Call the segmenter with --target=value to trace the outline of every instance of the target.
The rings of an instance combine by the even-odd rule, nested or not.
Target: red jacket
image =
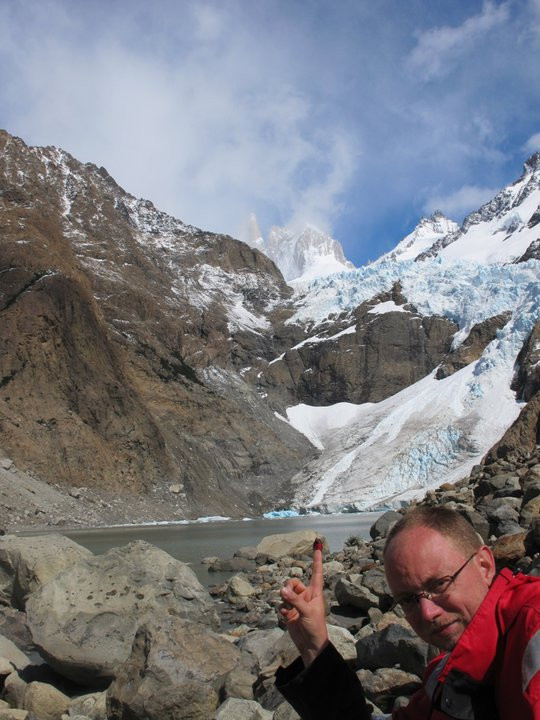
[[[408,705],[393,712],[392,720],[540,720],[540,579],[503,570],[496,578],[484,600],[451,653],[437,657],[429,665],[425,673],[423,687],[413,695]],[[304,720],[368,720],[369,716],[361,686],[356,676],[330,644],[306,670],[300,660],[277,672],[277,686]]]
[[[497,718],[501,720],[540,720],[540,606],[540,579],[520,574],[514,575],[505,568],[496,578],[487,595],[451,653],[437,658],[431,662],[426,671],[423,688],[412,697],[408,706],[395,712],[392,720],[440,720],[451,718],[478,720]]]

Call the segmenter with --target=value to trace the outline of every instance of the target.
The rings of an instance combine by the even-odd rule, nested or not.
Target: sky
[[[246,239],[249,214],[255,213],[264,238],[273,224],[298,229],[310,224],[333,235],[343,246],[347,257],[358,267],[392,249],[423,218],[438,209],[458,222],[520,176],[525,159],[540,148],[540,0],[190,0],[0,0],[0,127],[34,145],[56,145],[82,161],[104,166],[123,188],[192,225]]]

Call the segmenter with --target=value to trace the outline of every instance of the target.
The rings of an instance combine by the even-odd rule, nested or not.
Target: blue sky
[[[181,0],[0,0],[0,126],[33,145],[58,145],[84,161],[103,165],[126,190],[199,227],[244,238],[248,215],[254,211],[264,236],[273,224],[300,226],[307,222],[332,233],[343,245],[347,256],[358,266],[392,248],[424,216],[439,208],[457,222],[519,176],[524,160],[540,147],[540,0],[224,0],[220,2]]]

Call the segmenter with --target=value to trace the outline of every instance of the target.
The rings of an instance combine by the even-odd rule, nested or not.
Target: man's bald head
[[[389,546],[399,535],[407,530],[417,527],[425,527],[433,530],[447,538],[462,552],[464,556],[468,556],[482,546],[483,542],[470,523],[460,514],[443,506],[428,507],[420,506],[408,511],[392,528],[387,537],[384,552],[385,557]]]

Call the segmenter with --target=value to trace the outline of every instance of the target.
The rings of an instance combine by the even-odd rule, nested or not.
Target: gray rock
[[[392,601],[390,589],[388,585],[384,571],[381,567],[375,567],[365,571],[362,575],[362,585],[370,590],[375,595],[379,598],[379,603],[388,608]]]
[[[370,535],[373,540],[383,537],[384,539],[393,525],[403,517],[403,515],[395,511],[389,510],[382,514],[370,528]]]
[[[252,546],[247,546],[240,548],[234,552],[234,557],[242,558],[248,560],[255,561],[258,553],[257,548]]]
[[[522,501],[524,505],[534,498],[540,495],[540,478],[534,476],[526,479],[523,484],[523,497]]]
[[[242,699],[229,698],[219,707],[214,720],[272,720],[273,713],[265,709],[255,701]]]
[[[277,707],[274,712],[273,720],[301,720],[299,716],[289,703],[285,702]]]
[[[0,564],[2,589],[1,593],[7,602],[23,610],[28,596],[28,595],[49,581],[61,571],[82,559],[92,557],[92,553],[88,550],[66,537],[58,534],[49,534],[38,536],[25,537],[10,535],[6,535],[0,538]]]
[[[540,516],[540,496],[536,496],[527,502],[521,509],[519,520],[521,526],[527,528],[532,524],[533,520]]]
[[[29,720],[30,716],[27,710],[18,709],[12,708],[0,708],[0,720]]]
[[[114,677],[115,669],[128,657],[136,630],[145,621],[165,613],[202,622],[217,628],[218,620],[214,602],[187,565],[173,558],[165,552],[142,541],[136,541],[123,548],[115,548],[104,554],[81,561],[64,571],[29,597],[27,604],[27,618],[36,646],[51,666],[65,676],[83,684],[92,685],[98,680],[108,680]]]
[[[35,649],[33,643],[30,632],[27,626],[25,613],[9,606],[0,607],[0,635],[10,639],[18,648],[24,652],[30,652]]]
[[[226,698],[231,697],[252,700],[254,696],[253,690],[257,677],[248,670],[241,667],[237,667],[230,672],[226,679],[223,692]]]
[[[346,662],[352,663],[356,660],[357,654],[355,639],[351,633],[345,628],[334,625],[328,625],[328,629],[329,639],[336,648]]]
[[[7,659],[17,669],[21,670],[30,664],[30,659],[22,652],[19,649],[12,641],[5,637],[0,635],[0,657]]]
[[[42,720],[61,720],[62,715],[66,712],[70,704],[70,698],[51,685],[41,682],[35,681],[29,683],[24,694],[24,703],[23,708],[29,712]]]
[[[238,597],[250,597],[255,595],[256,591],[246,578],[240,575],[234,575],[228,582],[228,591],[230,595]]]
[[[339,605],[356,607],[363,611],[367,612],[370,607],[379,607],[379,598],[366,587],[361,584],[361,576],[358,576],[357,581],[353,581],[346,578],[340,578],[335,585],[334,592],[336,599]]]
[[[227,675],[239,664],[239,652],[229,641],[197,623],[173,617],[145,624],[137,632],[130,657],[117,669],[116,678],[107,691],[107,717],[111,720],[162,720],[167,717],[181,720],[206,720],[212,716],[218,705],[219,694],[225,683]]]
[[[97,692],[76,697],[71,702],[68,711],[69,717],[78,716],[83,716],[91,720],[107,720],[106,697],[106,692]]]
[[[372,702],[384,712],[391,712],[393,708],[394,702],[396,697],[404,694],[409,695],[416,691],[421,685],[421,679],[417,675],[394,668],[383,668],[373,671],[362,669],[356,673],[364,689],[367,699]]]
[[[3,698],[13,707],[22,708],[24,703],[24,696],[26,691],[27,685],[26,681],[20,676],[18,672],[13,672],[4,680]]]
[[[488,541],[490,534],[490,528],[488,520],[481,513],[469,506],[458,508],[458,512],[466,518],[480,536],[484,542]]]
[[[358,667],[373,670],[383,667],[393,667],[398,664],[402,670],[421,676],[425,668],[428,655],[428,645],[417,636],[412,630],[398,624],[392,623],[382,630],[371,633],[357,642],[357,659]]]
[[[262,669],[274,663],[280,651],[283,644],[289,653],[294,658],[295,649],[288,635],[282,630],[278,628],[270,630],[254,630],[239,640],[238,647],[242,654],[242,665],[251,671],[254,675],[259,675]]]
[[[312,552],[313,541],[319,536],[314,530],[300,530],[289,533],[272,535],[264,537],[257,546],[257,554],[265,554],[274,558],[279,558],[286,556],[310,555]],[[321,537],[324,546],[328,549],[324,537]]]

